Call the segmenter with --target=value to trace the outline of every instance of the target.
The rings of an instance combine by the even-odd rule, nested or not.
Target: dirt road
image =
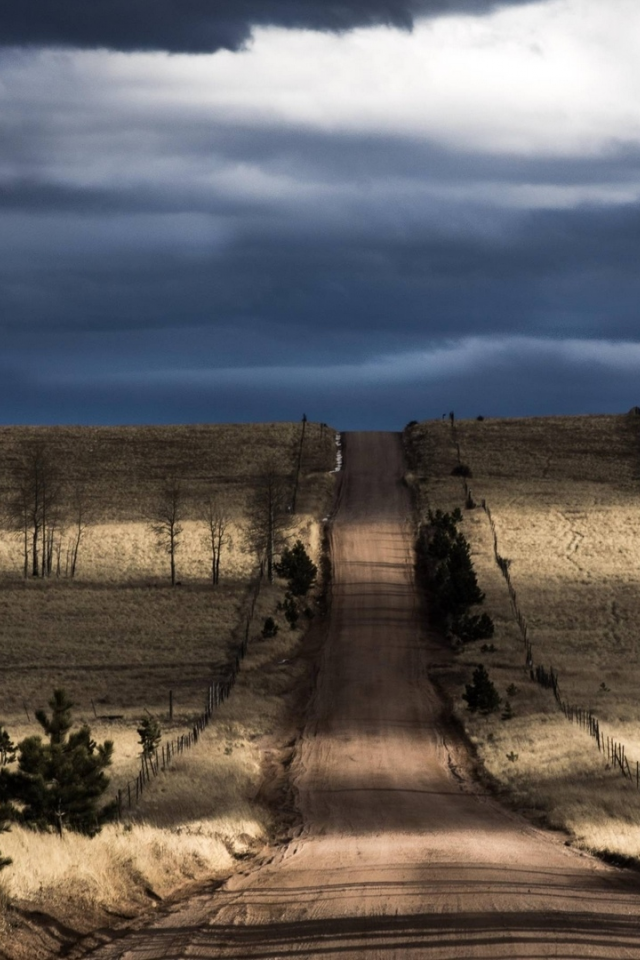
[[[234,878],[212,897],[199,897],[180,907],[154,925],[95,953],[102,960],[178,960],[182,958],[290,958],[455,958],[640,958],[640,888],[635,877],[568,850],[559,839],[533,829],[480,794],[464,789],[450,773],[438,721],[442,708],[425,675],[431,651],[420,636],[413,583],[408,494],[400,482],[403,468],[399,436],[381,433],[347,434],[345,468],[333,532],[334,586],[330,628],[316,692],[293,771],[304,825],[301,836],[266,864]]]

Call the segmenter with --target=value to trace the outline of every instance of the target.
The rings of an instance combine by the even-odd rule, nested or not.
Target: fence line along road
[[[524,644],[526,668],[532,680],[544,687],[552,690],[557,703],[569,722],[576,723],[596,741],[599,751],[606,756],[607,763],[617,768],[624,777],[635,784],[636,789],[640,791],[640,761],[631,762],[627,759],[625,746],[604,733],[599,720],[592,711],[566,702],[561,698],[558,675],[551,665],[548,670],[541,665],[534,665],[532,646],[529,636],[527,621],[519,607],[517,593],[511,579],[510,568],[511,561],[500,554],[496,524],[486,500],[482,499],[481,506],[488,519],[493,539],[494,558],[502,574],[508,589],[512,610]],[[451,432],[459,466],[463,464],[457,431],[453,416],[451,414]],[[472,493],[465,477],[461,477],[465,496],[465,504],[473,503]]]
[[[135,779],[129,780],[116,794],[117,816],[121,818],[125,807],[130,810],[141,798],[148,783],[166,769],[173,759],[197,744],[200,736],[210,723],[214,712],[230,695],[238,674],[241,663],[247,653],[250,631],[261,586],[261,579],[259,578],[253,591],[250,608],[245,623],[242,642],[232,651],[231,658],[219,675],[208,684],[205,710],[197,717],[185,733],[161,745],[151,754],[141,756],[139,772]]]

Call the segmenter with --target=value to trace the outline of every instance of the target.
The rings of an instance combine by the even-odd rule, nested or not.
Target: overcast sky
[[[400,429],[407,420],[434,417],[453,409],[462,417],[623,411],[640,402],[640,4],[635,0],[557,0],[495,4],[481,0],[120,0],[21,0],[0,10],[0,386],[0,423],[115,423],[313,419],[348,428]]]

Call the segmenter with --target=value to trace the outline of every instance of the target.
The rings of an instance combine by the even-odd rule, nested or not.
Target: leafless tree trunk
[[[265,570],[269,581],[273,581],[273,566],[276,555],[286,541],[287,530],[291,525],[291,484],[289,478],[277,473],[273,465],[268,464],[257,479],[255,488],[249,501],[247,512],[247,536],[250,545],[255,552],[260,564],[261,572]]]
[[[58,523],[61,488],[58,472],[49,452],[41,443],[27,449],[23,458],[14,468],[14,478],[17,492],[10,507],[11,516],[23,538],[24,550],[24,575],[28,576],[30,566],[32,577],[45,576],[51,571],[50,561],[52,540],[51,535]]]
[[[68,549],[67,569],[69,577],[74,578],[76,573],[80,545],[89,522],[89,514],[87,500],[85,490],[82,485],[77,484],[74,489],[72,505],[74,529],[73,538]]]
[[[26,580],[29,576],[30,558],[30,531],[31,527],[29,495],[26,483],[21,482],[17,492],[8,505],[6,511],[6,519],[12,529],[17,531],[22,541],[23,551],[23,575]]]
[[[231,546],[231,538],[228,533],[229,526],[231,522],[231,515],[227,506],[222,498],[213,494],[206,499],[203,510],[203,516],[207,525],[209,546],[211,557],[211,565],[212,585],[216,586],[219,582],[221,557],[223,548]]]
[[[171,479],[165,484],[158,499],[156,507],[150,519],[150,528],[157,538],[158,547],[168,554],[170,561],[170,575],[172,587],[176,582],[176,567],[175,558],[183,530],[181,523],[184,515],[184,495],[179,481]]]
[[[300,475],[301,470],[304,446],[305,433],[307,422],[306,413],[302,416],[300,438],[298,445],[295,478],[291,505],[292,514],[296,512],[296,506]]]

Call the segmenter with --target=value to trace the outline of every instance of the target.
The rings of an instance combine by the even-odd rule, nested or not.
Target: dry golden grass
[[[139,771],[138,721],[145,709],[160,718],[165,739],[175,738],[204,707],[207,688],[244,626],[257,561],[245,543],[245,505],[265,465],[290,479],[295,475],[301,424],[118,428],[0,428],[0,503],[8,503],[14,491],[13,467],[30,443],[44,443],[68,492],[79,481],[90,499],[92,522],[82,543],[76,579],[23,580],[21,539],[5,523],[0,535],[0,718],[16,741],[40,731],[33,711],[45,705],[55,686],[65,687],[77,704],[75,720],[88,722],[96,740],[114,740],[111,794]],[[176,758],[169,770],[150,785],[126,824],[108,827],[93,840],[66,833],[63,839],[16,828],[0,838],[0,851],[15,861],[2,875],[1,896],[44,911],[86,930],[105,920],[105,910],[134,910],[147,901],[146,887],[163,896],[188,880],[230,874],[236,859],[263,843],[273,826],[271,810],[258,795],[266,749],[275,749],[284,728],[290,737],[286,698],[308,668],[299,657],[301,631],[292,632],[275,608],[284,586],[262,585],[250,633],[251,643],[231,697],[220,709],[195,749]],[[334,431],[307,423],[295,517],[289,532],[292,540],[300,536],[317,563],[321,553],[322,518],[330,511],[336,453]],[[167,557],[158,550],[146,517],[164,479],[179,478],[187,497],[187,516],[176,560],[181,587],[170,588]],[[232,543],[222,557],[220,585],[212,589],[205,527],[199,513],[204,496],[222,495],[231,514]],[[280,619],[280,634],[267,642],[258,636],[267,615]],[[29,957],[29,940],[23,951],[16,936],[12,956]],[[174,721],[168,719],[168,690],[174,694]]]
[[[97,715],[139,714],[145,709],[166,713],[170,689],[174,692],[175,709],[182,714],[201,708],[208,677],[213,675],[218,664],[226,659],[234,630],[238,626],[247,592],[245,584],[222,585],[215,590],[208,587],[161,587],[107,586],[56,582],[18,584],[12,580],[1,592],[0,646],[3,654],[0,670],[0,699],[3,721],[25,720],[25,703],[32,720],[35,709],[45,706],[54,687],[63,687],[76,703],[80,717],[91,722],[95,721],[94,704]]]
[[[162,497],[163,485],[168,481],[179,481],[184,501],[183,531],[176,557],[179,580],[207,580],[210,568],[210,550],[201,509],[209,496],[222,500],[229,515],[231,543],[222,560],[222,579],[247,578],[255,568],[255,559],[247,545],[246,503],[265,469],[271,469],[293,484],[300,452],[301,424],[280,423],[255,425],[201,425],[178,427],[0,427],[0,517],[6,514],[17,492],[16,468],[36,445],[43,445],[61,483],[62,533],[61,570],[64,578],[68,544],[73,540],[75,517],[73,501],[77,487],[81,490],[89,523],[79,550],[77,578],[84,581],[143,581],[169,577],[169,563],[150,528],[150,519]],[[335,432],[322,424],[306,423],[295,516],[303,529],[324,515],[333,494],[330,473],[336,462]],[[23,563],[22,533],[6,519],[0,526],[0,577],[22,579]]]
[[[244,505],[266,463],[291,478],[297,465],[302,424],[103,428],[81,427],[0,427],[0,488],[6,504],[12,496],[13,466],[33,443],[44,444],[68,492],[76,479],[89,489],[92,516],[101,520],[90,525],[81,544],[77,578],[23,579],[21,537],[7,529],[0,533],[0,722],[21,724],[48,700],[54,687],[63,686],[77,703],[81,718],[94,723],[97,715],[139,716],[144,708],[165,714],[171,689],[178,716],[201,711],[209,680],[226,657],[240,621],[250,581],[256,576],[256,558],[247,544]],[[292,539],[300,537],[317,563],[321,548],[321,518],[330,508],[336,437],[329,428],[307,422],[296,511],[289,533]],[[179,476],[188,495],[187,508],[193,518],[186,521],[175,558],[181,587],[170,589],[168,560],[141,513],[157,491],[160,479]],[[204,521],[196,519],[203,495],[220,493],[234,518],[229,527],[231,542],[223,549],[220,585],[211,588],[208,535]]]
[[[497,527],[500,555],[511,560],[510,574],[521,611],[527,619],[534,661],[558,671],[563,700],[594,711],[607,734],[624,743],[630,760],[640,760],[640,702],[636,693],[640,677],[636,626],[640,618],[640,552],[640,514],[637,509],[638,423],[628,415],[458,422],[455,427],[462,459],[474,473],[468,482],[476,503],[486,499]],[[464,511],[464,532],[472,546],[474,565],[486,596],[485,607],[496,622],[495,653],[481,653],[477,643],[457,654],[456,668],[443,679],[489,773],[509,791],[519,805],[540,812],[550,824],[567,829],[581,846],[640,858],[640,793],[614,769],[609,769],[594,740],[562,716],[551,693],[532,682],[524,668],[525,652],[502,575],[494,560],[492,533],[483,510]],[[423,423],[413,433],[418,456],[413,469],[422,512],[430,505],[447,509],[463,505],[462,481],[449,475],[458,459],[448,422]],[[474,665],[483,661],[504,700],[510,699],[516,717],[502,722],[499,714],[486,718],[470,715],[461,697]],[[519,689],[515,696],[506,694],[511,683]]]
[[[84,903],[88,910],[123,909],[145,899],[144,889],[150,887],[162,897],[187,881],[229,875],[237,859],[261,846],[267,839],[273,826],[271,811],[257,797],[263,771],[264,750],[275,746],[286,714],[284,697],[304,678],[306,665],[298,656],[304,639],[300,631],[283,630],[271,640],[253,639],[231,698],[220,708],[196,747],[177,758],[170,768],[147,787],[144,798],[124,825],[108,826],[93,840],[66,832],[62,841],[52,834],[38,834],[16,827],[2,838],[2,852],[14,858],[15,865],[4,872],[2,880],[10,898],[62,915],[72,904]],[[283,591],[276,587],[263,591],[257,609],[258,618],[272,610]],[[121,742],[116,734],[116,754]]]

